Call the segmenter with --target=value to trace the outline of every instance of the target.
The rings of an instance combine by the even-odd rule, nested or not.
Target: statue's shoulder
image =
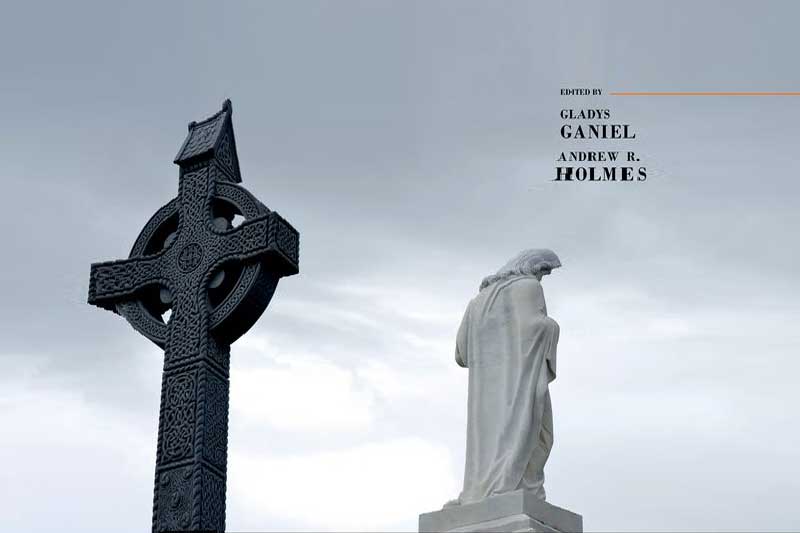
[[[520,276],[516,276],[511,279],[513,283],[518,283],[536,286],[540,286],[541,282],[534,276],[528,275],[524,275]]]
[[[480,305],[489,300],[493,300],[499,297],[506,297],[513,293],[532,292],[541,293],[542,289],[540,283],[535,277],[519,275],[510,277],[497,281],[482,289],[470,302],[470,306],[474,305]]]
[[[540,281],[535,276],[515,276],[506,280],[504,288],[508,288],[514,290],[531,290],[540,291],[542,290]]]
[[[502,289],[502,300],[515,307],[526,312],[546,315],[546,305],[542,286],[539,280],[532,276],[520,276],[508,280],[506,285]]]

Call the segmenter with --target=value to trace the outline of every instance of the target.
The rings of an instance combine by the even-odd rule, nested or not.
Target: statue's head
[[[552,250],[546,249],[529,249],[521,252],[515,256],[499,269],[495,274],[485,277],[480,284],[479,291],[498,281],[514,276],[532,276],[541,281],[542,277],[551,273],[553,269],[560,267],[561,263],[558,257]]]

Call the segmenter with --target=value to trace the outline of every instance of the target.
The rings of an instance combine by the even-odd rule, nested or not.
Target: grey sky
[[[124,257],[148,216],[177,193],[177,168],[171,163],[191,120],[203,119],[231,97],[244,185],[301,231],[301,275],[283,281],[265,317],[233,348],[228,530],[318,529],[415,529],[417,514],[435,509],[458,492],[463,471],[466,375],[452,360],[453,338],[464,308],[482,279],[523,247],[553,247],[565,266],[544,281],[549,313],[561,324],[558,379],[552,387],[556,436],[546,473],[549,500],[584,515],[586,530],[796,530],[800,525],[795,499],[800,487],[798,404],[797,254],[800,99],[792,98],[562,98],[559,87],[598,87],[607,90],[800,91],[795,29],[800,10],[795,3],[678,2],[305,2],[36,3],[5,5],[0,23],[0,168],[6,199],[0,271],[6,284],[0,311],[0,419],[8,434],[0,448],[0,529],[11,531],[142,531],[149,527],[161,361],[159,352],[118,317],[85,305],[90,262]],[[645,183],[551,183],[557,152],[577,145],[558,141],[560,107],[610,107],[613,119],[632,124],[649,178]]]

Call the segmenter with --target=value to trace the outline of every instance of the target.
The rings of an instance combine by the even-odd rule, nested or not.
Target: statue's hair
[[[529,249],[521,252],[509,261],[494,274],[486,277],[482,281],[479,288],[481,290],[494,283],[508,278],[514,276],[526,275],[527,276],[534,276],[545,269],[552,270],[561,266],[561,263],[558,257],[552,250],[546,249]]]

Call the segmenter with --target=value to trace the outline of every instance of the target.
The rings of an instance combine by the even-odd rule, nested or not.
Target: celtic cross
[[[178,531],[224,531],[227,452],[230,344],[248,330],[265,310],[273,295],[280,277],[298,273],[298,232],[275,212],[271,211],[240,185],[241,179],[231,118],[233,108],[227,99],[220,112],[201,122],[194,122],[174,162],[180,166],[178,196],[158,210],[144,227],[135,242],[128,259],[91,264],[89,303],[122,315],[139,332],[164,349],[164,365],[161,394],[152,527],[153,532]],[[234,228],[237,215],[245,220]]]

